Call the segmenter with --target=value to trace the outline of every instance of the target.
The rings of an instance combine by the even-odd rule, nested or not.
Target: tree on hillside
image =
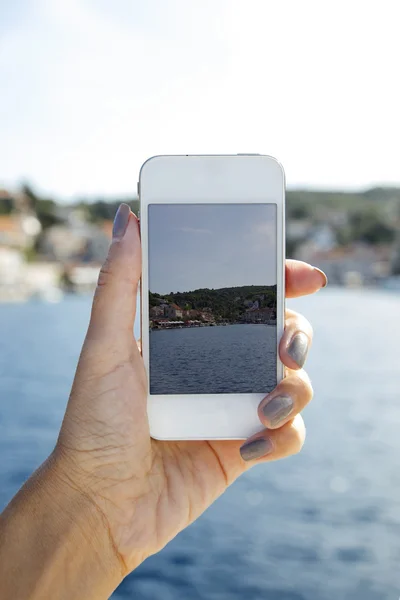
[[[11,195],[4,191],[0,190],[0,215],[7,215],[11,213],[13,209],[13,198]]]
[[[373,245],[388,243],[390,243],[394,241],[396,233],[394,227],[387,223],[378,210],[370,207],[366,210],[362,211],[359,210],[350,215],[349,221],[350,227],[350,238],[356,241],[361,241]]]
[[[80,205],[86,206],[90,220],[93,222],[108,220],[113,220],[120,204],[123,202],[127,203],[135,214],[138,214],[139,210],[139,201],[136,199],[123,199],[108,201],[101,199],[94,202],[90,202],[83,200],[80,201]]]
[[[29,184],[24,184],[21,189],[22,194],[29,204],[28,208],[29,208],[36,213],[37,217],[41,224],[43,229],[45,229],[61,222],[56,213],[57,209],[57,205],[55,201],[51,199],[39,197]]]

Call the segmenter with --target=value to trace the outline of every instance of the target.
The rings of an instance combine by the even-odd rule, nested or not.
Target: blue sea
[[[261,393],[271,391],[276,385],[276,326],[263,324],[233,324],[225,326],[184,328],[178,329],[154,330],[150,332],[150,389],[152,394],[207,394],[230,393]]]
[[[400,330],[400,296],[377,291],[328,289],[311,297],[290,301],[289,306],[305,314],[314,324],[315,340],[307,366],[315,389],[315,400],[304,412],[308,433],[304,451],[293,458],[252,469],[232,486],[200,519],[176,538],[159,554],[146,560],[115,592],[114,599],[159,600],[398,600],[400,596],[400,370],[399,350]],[[70,297],[58,304],[35,303],[0,306],[0,509],[4,506],[30,474],[54,447],[89,315],[90,298]]]

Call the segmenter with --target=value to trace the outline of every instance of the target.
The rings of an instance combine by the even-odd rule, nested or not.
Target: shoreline
[[[197,329],[213,327],[224,327],[238,325],[262,325],[274,327],[276,326],[276,321],[269,323],[257,322],[259,323],[249,322],[243,322],[239,322],[227,323],[215,324],[211,325],[207,324],[199,325],[176,325],[157,327],[149,327],[149,331],[154,332],[152,331],[174,330]]]

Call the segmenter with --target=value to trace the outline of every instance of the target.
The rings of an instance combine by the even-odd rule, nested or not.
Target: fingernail
[[[287,395],[283,395],[281,396],[276,396],[269,400],[267,402],[261,409],[262,413],[269,422],[271,426],[275,427],[281,422],[289,416],[293,409],[294,405],[293,399]]]
[[[307,335],[301,332],[297,332],[293,337],[288,347],[287,351],[289,355],[296,364],[301,368],[302,368],[306,360],[308,352],[308,347],[309,341]]]
[[[273,449],[273,445],[271,441],[267,438],[257,438],[242,445],[240,449],[240,453],[243,460],[248,461],[256,459],[265,456],[270,453]]]
[[[131,213],[129,205],[123,203],[119,207],[115,216],[113,225],[113,229],[112,234],[113,240],[117,240],[117,241],[122,239],[126,231],[129,219]]]
[[[326,287],[328,283],[328,279],[326,274],[320,269],[316,267],[314,267],[314,270],[320,274],[322,278],[323,281],[321,286],[322,288]]]

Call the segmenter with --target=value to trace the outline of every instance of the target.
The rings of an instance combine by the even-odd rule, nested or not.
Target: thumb
[[[97,288],[94,297],[90,322],[87,337],[103,341],[121,341],[121,336],[129,336],[129,340],[132,340],[134,321],[135,317],[138,286],[141,273],[141,249],[138,219],[131,211],[127,204],[121,204],[115,216],[113,228],[113,237],[107,258],[100,271]]]

